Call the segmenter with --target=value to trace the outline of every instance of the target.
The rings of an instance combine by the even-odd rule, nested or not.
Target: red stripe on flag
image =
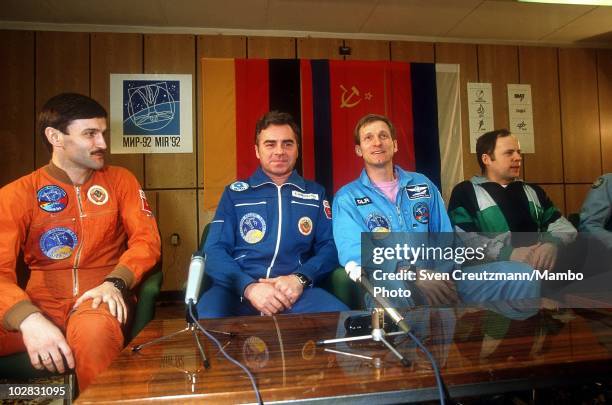
[[[410,68],[410,63],[392,62],[388,64],[387,79],[387,96],[388,116],[395,126],[398,143],[398,151],[394,157],[394,162],[406,170],[415,171],[413,118],[412,111],[412,94]]]
[[[235,59],[236,88],[236,151],[237,179],[247,179],[258,167],[259,163],[254,151],[255,126],[257,121],[269,108],[269,86],[268,61],[257,59]]]
[[[301,89],[301,105],[302,109],[301,113],[302,133],[302,169],[303,177],[311,180],[315,180],[315,171],[314,132],[313,109],[312,72],[310,60],[300,60]]]
[[[330,61],[330,90],[332,123],[333,176],[334,192],[344,185],[358,177],[363,165],[362,159],[356,155],[353,131],[358,120],[367,113],[385,114],[386,107],[385,86],[385,67],[388,62],[354,61]]]

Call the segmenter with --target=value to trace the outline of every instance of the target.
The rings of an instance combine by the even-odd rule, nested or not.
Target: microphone
[[[366,275],[363,271],[360,265],[353,261],[351,261],[346,264],[345,269],[346,272],[352,280],[360,284],[372,297],[376,302],[402,331],[408,333],[411,329],[404,319],[404,318],[391,304],[386,298],[378,296],[374,294],[374,289]]]
[[[205,256],[203,257],[199,249],[192,257],[189,267],[187,285],[185,296],[185,303],[188,305],[197,303],[205,267]]]

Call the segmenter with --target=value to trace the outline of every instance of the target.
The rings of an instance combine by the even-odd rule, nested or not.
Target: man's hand
[[[76,302],[73,307],[74,310],[85,301],[89,299],[93,300],[91,307],[95,309],[103,302],[108,304],[111,315],[117,318],[121,324],[125,324],[127,317],[127,308],[121,292],[111,282],[105,281],[100,285],[84,293]]]
[[[532,257],[530,262],[531,266],[535,269],[542,270],[553,270],[556,263],[557,256],[558,250],[557,246],[551,243],[543,243],[538,246],[534,249]]]
[[[513,261],[523,262],[532,265],[533,256],[535,249],[540,245],[539,243],[533,245],[524,247],[514,248],[509,259]]]
[[[267,279],[263,278],[259,279],[259,282],[268,284],[272,285],[279,291],[285,295],[288,299],[291,305],[295,303],[303,293],[303,287],[296,275],[286,275],[273,278],[269,278]]]
[[[64,373],[65,369],[62,353],[69,368],[74,368],[75,362],[71,350],[66,341],[60,329],[40,313],[36,312],[31,314],[24,319],[20,325],[20,329],[32,366],[39,370],[46,369],[52,372]]]
[[[444,305],[458,303],[459,299],[454,282],[449,280],[421,280],[420,278],[414,283],[424,295],[430,305]],[[425,271],[431,273],[430,269]]]
[[[249,284],[244,291],[244,297],[249,300],[252,305],[259,311],[267,315],[273,315],[291,307],[291,302],[281,291],[276,289],[273,284],[267,283],[258,283]]]

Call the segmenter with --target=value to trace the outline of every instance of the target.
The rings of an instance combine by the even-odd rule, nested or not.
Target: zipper
[[[81,231],[80,236],[80,240],[78,241],[78,245],[74,260],[72,272],[73,284],[73,296],[75,297],[79,294],[78,272],[78,268],[81,251],[82,250],[84,234],[83,229],[83,222],[82,218],[85,216],[83,212],[80,190],[80,186],[75,186],[76,193],[77,197],[77,204],[79,212],[79,223]]]
[[[282,185],[280,186],[273,184],[277,187],[278,209],[278,218],[277,237],[275,249],[273,257],[269,266],[266,272],[266,278],[269,278],[271,270],[274,264],[279,251],[281,235],[282,225],[282,200],[281,191]]]
[[[399,205],[396,205],[397,214],[398,218],[398,221],[400,225],[400,230],[402,229],[403,217],[402,219],[401,209]]]

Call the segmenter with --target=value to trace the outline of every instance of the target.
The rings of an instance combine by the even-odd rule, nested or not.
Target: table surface
[[[562,384],[584,378],[612,374],[612,312],[605,310],[542,309],[542,303],[531,309],[515,304],[506,303],[492,308],[461,307],[446,309],[416,308],[407,313],[408,322],[434,356],[452,396],[479,395],[545,385]],[[255,377],[264,403],[302,400],[306,403],[333,399],[337,403],[390,403],[437,399],[435,378],[428,359],[407,336],[389,337],[411,364],[406,368],[378,342],[339,343],[320,347],[314,344],[318,340],[345,336],[344,320],[350,313],[325,313],[318,314],[240,317],[201,321],[203,327],[234,333],[231,337],[216,335],[229,354],[249,368]],[[204,350],[210,362],[210,369],[204,369],[193,335],[187,331],[161,343],[143,348],[140,352],[131,352],[131,346],[183,329],[187,325],[184,318],[154,319],[77,400],[79,404],[107,402],[171,402],[252,403],[256,401],[249,379],[242,370],[225,359],[214,344],[202,336]],[[358,355],[362,357],[330,352],[329,349]]]

